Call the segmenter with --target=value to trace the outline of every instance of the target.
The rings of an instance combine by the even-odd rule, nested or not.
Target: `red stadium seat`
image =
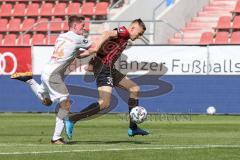
[[[23,34],[25,35],[21,35],[18,37],[18,41],[17,44],[21,46],[21,45],[25,46],[26,44],[27,46],[31,45],[30,41],[31,35],[29,34]]]
[[[224,16],[220,17],[216,28],[219,29],[230,29],[231,27],[231,17],[229,16]]]
[[[230,42],[232,44],[240,44],[240,31],[236,32],[233,32],[231,37]]]
[[[7,35],[6,35],[4,39],[3,44],[3,45],[7,46],[5,45],[9,46],[13,46],[16,45],[16,34],[9,34]]]
[[[0,16],[4,17],[2,16],[11,16],[12,9],[12,5],[10,4],[3,4],[1,5],[1,9]]]
[[[228,44],[228,32],[217,32],[215,39],[215,44]]]
[[[22,26],[20,30],[21,31],[26,31],[32,28],[33,30],[32,26],[35,24],[35,20],[32,18],[27,18],[29,19],[25,19],[22,24]]]
[[[34,27],[34,31],[47,31],[48,29],[48,22],[47,24],[48,20],[47,18],[41,18],[39,19],[38,19],[36,23],[38,24],[36,25],[38,26]]]
[[[13,14],[11,15],[16,16],[21,16],[25,15],[25,8],[26,8],[25,4],[21,3],[14,5]]]
[[[46,44],[53,45],[54,45],[58,36],[56,35],[51,35],[47,37],[47,41]]]
[[[27,7],[26,14],[28,16],[38,16],[39,12],[39,4],[37,3],[33,3],[31,5],[30,3]]]
[[[53,15],[65,15],[66,14],[65,9],[66,11],[66,3],[59,3],[57,4],[56,4],[53,10]]]
[[[100,2],[96,4],[96,8],[95,15],[99,16],[103,16],[108,14],[108,8],[109,4],[106,2]]]
[[[45,39],[45,38],[44,34],[34,34],[32,37],[32,44],[35,45],[41,45],[46,44]]]
[[[51,16],[52,14],[53,4],[51,3],[46,3],[42,4],[42,5],[40,9],[40,15],[43,16]]]
[[[239,31],[240,27],[240,16],[235,16],[233,21],[233,25],[232,28],[234,29],[238,29]]]
[[[212,44],[213,42],[213,33],[211,32],[206,32],[202,33],[200,40],[200,44]]]
[[[81,14],[85,16],[93,16],[94,14],[94,3],[92,2],[85,2],[87,3],[83,3]]]
[[[27,7],[26,14],[28,16],[38,16],[39,12],[39,4],[37,3],[33,3],[31,5],[30,3]]]
[[[61,31],[62,29],[62,19],[60,18],[56,18],[52,19],[52,20],[50,28],[51,31]]]
[[[8,31],[7,30],[8,20],[6,19],[0,19],[0,25],[1,23],[0,28],[0,32]]]
[[[8,32],[9,31],[19,31],[20,29],[21,19],[11,19],[9,22]]]
[[[63,24],[63,31],[68,31],[69,30],[68,23],[65,21]]]
[[[72,15],[76,14],[76,15],[80,14],[80,10],[81,6],[80,8],[80,3],[70,3],[68,7],[67,12],[68,15]]]
[[[236,5],[234,10],[232,11],[235,13],[240,13],[240,1],[238,0],[237,4]]]

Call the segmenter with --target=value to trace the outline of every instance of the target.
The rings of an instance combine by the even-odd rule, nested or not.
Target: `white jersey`
[[[66,33],[60,34],[56,41],[55,46],[55,48],[52,56],[50,60],[44,68],[43,73],[44,74],[50,75],[51,74],[57,74],[64,75],[64,73],[69,65],[73,62],[76,56],[78,56],[79,52],[79,49],[86,49],[91,46],[91,42],[83,36],[82,35],[78,35],[75,33],[71,31],[69,31]]]

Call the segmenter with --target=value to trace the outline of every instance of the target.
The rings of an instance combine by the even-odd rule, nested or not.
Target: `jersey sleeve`
[[[88,39],[87,38],[83,38],[81,42],[81,48],[87,49],[91,46],[92,42]]]

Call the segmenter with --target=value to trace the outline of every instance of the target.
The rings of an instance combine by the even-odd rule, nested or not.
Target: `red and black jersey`
[[[101,59],[102,63],[112,67],[117,60],[120,56],[123,51],[126,47],[129,39],[129,33],[127,29],[123,26],[120,27],[113,30],[117,30],[118,35],[117,38],[112,38],[108,40],[104,43],[103,44],[98,53],[97,52],[97,57],[99,57]]]

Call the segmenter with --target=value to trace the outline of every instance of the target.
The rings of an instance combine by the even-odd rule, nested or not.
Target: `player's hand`
[[[79,53],[77,57],[75,58],[79,58],[79,59],[87,57],[90,55],[89,51],[81,48],[79,49]]]

